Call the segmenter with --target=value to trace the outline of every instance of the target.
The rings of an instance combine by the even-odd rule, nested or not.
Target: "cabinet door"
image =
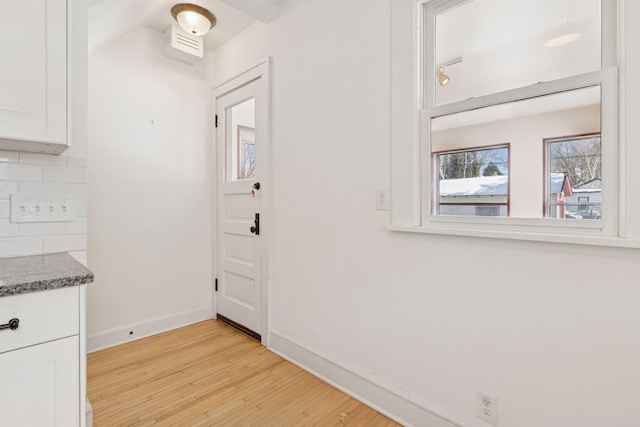
[[[0,16],[0,55],[2,66],[0,66],[0,139],[36,141],[66,145],[67,111],[67,0],[20,0],[3,2]]]
[[[70,427],[79,426],[80,397],[79,390],[79,351],[78,336],[71,337],[0,354],[0,425],[7,426],[34,427]],[[0,341],[2,336],[0,331]]]

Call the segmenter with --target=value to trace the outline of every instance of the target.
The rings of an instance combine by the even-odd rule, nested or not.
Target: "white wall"
[[[211,130],[212,120],[207,61],[193,67],[162,55],[162,34],[146,28],[140,28],[91,52],[89,60],[89,211],[89,265],[97,279],[88,290],[88,326],[90,351],[206,318],[211,317]]]
[[[304,364],[302,353],[287,352],[293,343],[355,373],[357,377],[382,386],[406,400],[469,425],[483,425],[476,417],[476,389],[486,390],[499,396],[499,425],[504,427],[640,425],[640,413],[636,410],[640,353],[640,291],[637,278],[640,255],[634,250],[388,232],[389,212],[375,211],[374,188],[390,184],[391,108],[391,1],[300,0],[288,3],[283,15],[269,25],[258,23],[216,51],[214,76],[221,82],[270,55],[273,59],[272,248],[271,306],[273,347]],[[392,407],[388,395],[370,401],[414,425],[437,425],[425,420],[428,413]],[[637,76],[640,69],[637,30],[633,30],[627,46],[629,76]],[[640,79],[632,79],[627,86],[629,114],[636,111]],[[628,1],[627,20],[634,23],[640,18],[640,6]],[[627,125],[627,137],[638,136],[640,122]],[[336,383],[349,387],[350,376],[332,377]],[[640,214],[633,201],[628,214]]]

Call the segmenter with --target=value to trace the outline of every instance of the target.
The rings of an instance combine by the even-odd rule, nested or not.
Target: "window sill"
[[[591,246],[613,247],[620,248],[640,249],[640,240],[631,239],[616,237],[594,236],[585,236],[561,234],[540,233],[516,231],[500,231],[440,226],[436,227],[406,226],[389,225],[385,228],[391,231],[415,233],[441,235],[511,240],[543,242]]]

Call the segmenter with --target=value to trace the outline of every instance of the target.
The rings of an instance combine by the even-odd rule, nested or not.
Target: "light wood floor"
[[[94,427],[139,426],[253,426],[327,426],[348,424],[352,426],[395,426],[399,425],[267,350],[257,342],[232,328],[214,320],[210,320],[144,339],[90,354],[88,358],[88,394],[94,410]]]

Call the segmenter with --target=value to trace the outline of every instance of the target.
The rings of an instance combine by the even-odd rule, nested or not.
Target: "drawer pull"
[[[18,329],[19,325],[19,319],[15,318],[13,318],[6,324],[0,325],[0,330],[9,329],[14,330]]]

